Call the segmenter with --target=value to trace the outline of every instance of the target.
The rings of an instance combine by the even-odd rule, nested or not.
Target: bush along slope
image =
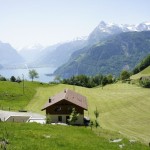
[[[137,65],[133,71],[133,75],[134,74],[131,78],[132,79],[139,79],[139,83],[142,87],[149,88],[150,88],[150,55],[149,55],[146,57]]]

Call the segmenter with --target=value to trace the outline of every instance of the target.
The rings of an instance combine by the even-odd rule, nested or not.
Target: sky
[[[0,42],[10,43],[14,48],[18,50],[24,47],[35,44],[40,44],[44,46],[47,46],[62,42],[73,40],[77,37],[88,36],[92,31],[102,20],[108,23],[112,22],[119,24],[137,24],[142,22],[149,21],[150,23],[150,0],[0,0]]]

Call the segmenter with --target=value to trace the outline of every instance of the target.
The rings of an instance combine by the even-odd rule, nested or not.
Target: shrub
[[[16,80],[17,79],[13,76],[11,76],[10,80],[11,82],[15,82]]]
[[[47,114],[46,117],[46,124],[50,124],[51,122],[51,118],[50,114]]]
[[[143,79],[145,80],[140,80],[139,82],[142,87],[146,88],[150,88],[150,80],[148,79]]]
[[[6,78],[0,75],[0,81],[7,81]]]

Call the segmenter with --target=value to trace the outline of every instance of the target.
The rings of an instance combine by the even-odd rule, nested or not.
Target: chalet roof
[[[46,103],[46,105],[41,109],[44,110],[48,107],[52,106],[52,105],[56,104],[56,103],[61,101],[64,100],[68,101],[76,105],[81,107],[86,110],[87,110],[87,101],[85,96],[82,96],[82,95],[71,90],[66,89],[60,93],[57,94],[49,99],[48,103]]]

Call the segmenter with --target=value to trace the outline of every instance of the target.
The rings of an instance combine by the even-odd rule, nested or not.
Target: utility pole
[[[23,96],[24,94],[24,74],[22,74],[23,78]]]

